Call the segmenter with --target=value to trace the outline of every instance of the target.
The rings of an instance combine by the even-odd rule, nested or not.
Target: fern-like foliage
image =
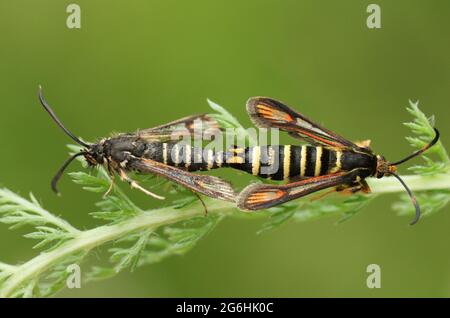
[[[423,112],[419,109],[418,104],[410,101],[410,105],[407,109],[414,119],[412,122],[405,123],[405,125],[411,129],[413,135],[406,138],[412,147],[419,149],[426,145],[429,140],[433,138],[435,134],[434,127],[435,120],[434,116],[427,118]],[[409,170],[416,174],[430,177],[431,178],[439,174],[450,174],[450,159],[440,139],[436,145],[429,149],[426,155],[422,155],[423,164],[410,167]],[[437,212],[447,205],[450,200],[450,189],[431,189],[433,190],[424,191],[417,194],[418,201],[421,205],[424,216]],[[399,215],[413,214],[414,210],[409,201],[408,195],[402,194],[399,202],[394,203],[393,208],[397,211]],[[432,160],[429,156],[432,155],[436,156],[438,160]]]
[[[146,209],[139,207],[115,184],[110,196],[103,196],[111,184],[110,178],[102,167],[91,171],[74,172],[70,174],[73,181],[87,191],[99,194],[99,200],[90,215],[103,222],[102,226],[87,230],[79,230],[43,208],[33,195],[26,199],[7,189],[0,189],[0,222],[8,224],[11,229],[25,228],[32,229],[23,235],[38,242],[33,247],[41,251],[39,255],[19,265],[11,265],[0,262],[0,297],[47,297],[53,295],[65,287],[70,273],[67,269],[69,265],[77,264],[82,266],[85,281],[94,281],[111,277],[125,270],[133,271],[137,267],[156,263],[174,255],[183,255],[191,249],[217,225],[226,215],[237,215],[234,204],[205,198],[209,213],[205,216],[203,208],[191,191],[165,180],[150,176],[136,176],[141,184],[155,192],[173,193],[175,198],[156,209]],[[294,201],[258,214],[263,216],[270,215],[259,233],[272,230],[292,219],[300,221],[306,221],[331,216],[340,216],[339,222],[348,220],[373,199],[384,192],[399,192],[404,190],[399,184],[393,187],[378,187],[373,196],[357,195],[346,197],[331,195],[320,200],[303,199]],[[424,156],[424,164],[410,168],[419,178],[411,175],[411,187],[426,190],[417,195],[426,215],[435,212],[447,204],[450,198],[449,158],[440,141],[429,154],[437,154],[438,161]],[[414,121],[407,124],[413,131],[413,136],[407,138],[414,147],[421,147],[434,136],[432,125],[416,104],[411,103],[409,111],[414,117]],[[226,110],[209,100],[210,105],[216,112],[213,116],[225,127],[244,130],[239,122]],[[410,213],[410,202],[403,199],[393,207],[401,213]],[[103,262],[94,257],[95,266],[88,266],[86,260],[95,250],[95,255],[107,254]],[[70,146],[71,151],[79,151],[78,146]],[[386,177],[376,183],[389,183]],[[251,136],[246,135],[250,143]]]

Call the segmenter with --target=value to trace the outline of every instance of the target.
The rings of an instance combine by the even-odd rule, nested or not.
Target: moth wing
[[[196,192],[210,197],[228,201],[235,202],[236,196],[235,191],[229,183],[217,177],[204,175],[199,175],[188,172],[175,167],[169,166],[149,159],[135,158],[130,162],[131,168],[142,172],[156,174],[182,185]]]
[[[184,137],[203,138],[210,140],[210,139],[221,132],[220,124],[216,120],[205,114],[201,115],[189,116],[163,125],[138,131],[137,136],[150,142],[176,141]]]
[[[292,136],[303,140],[314,145],[322,145],[331,147],[346,148],[359,148],[357,145],[310,120],[281,102],[267,97],[252,97],[247,103],[247,111],[255,125],[261,127],[270,128],[274,127],[287,132]]]
[[[338,173],[310,178],[283,185],[253,184],[248,186],[238,195],[237,204],[239,209],[250,211],[270,208],[304,196],[323,189],[351,183],[353,177],[354,177],[352,172],[342,172]]]

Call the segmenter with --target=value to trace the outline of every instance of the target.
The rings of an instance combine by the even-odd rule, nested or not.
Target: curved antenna
[[[72,139],[79,144],[87,148],[91,146],[86,143],[82,141],[68,130],[62,123],[56,115],[52,109],[44,99],[41,85],[39,85],[39,92],[38,94],[40,102],[44,108],[61,129]]]
[[[401,164],[421,154],[427,150],[435,144],[439,139],[440,135],[439,131],[435,128],[433,128],[435,132],[435,136],[432,141],[421,149],[415,152],[403,159],[399,161],[393,163],[389,163],[389,166],[393,166]]]
[[[51,182],[51,187],[54,192],[58,194],[59,194],[59,191],[57,187],[57,184],[63,174],[65,170],[73,161],[75,159],[78,157],[86,154],[86,152],[80,152],[75,154],[65,161],[61,167],[53,178]]]
[[[400,178],[400,176],[395,173],[391,172],[389,173],[398,179],[403,186],[407,192],[415,208],[415,217],[411,223],[409,224],[412,225],[413,225],[417,223],[420,218],[421,212],[420,207],[415,196],[412,192],[408,187],[404,181]]]

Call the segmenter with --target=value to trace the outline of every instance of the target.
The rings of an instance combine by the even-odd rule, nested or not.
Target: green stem
[[[94,229],[85,231],[80,233],[71,240],[49,252],[45,252],[25,263],[17,267],[14,273],[6,280],[0,293],[0,298],[10,297],[19,288],[29,280],[50,268],[60,260],[70,255],[83,251],[87,252],[98,246],[117,239],[127,234],[144,229],[154,230],[159,227],[164,225],[176,223],[180,221],[204,214],[203,209],[197,204],[182,210],[175,210],[169,207],[151,211],[129,219],[119,224],[102,226]],[[207,200],[210,204],[209,213],[220,213],[233,211],[233,204],[227,202]]]
[[[406,176],[402,176],[402,178],[411,190],[416,191],[432,190],[445,189],[450,189],[450,173],[440,174],[429,176],[410,175]],[[368,182],[374,194],[388,193],[399,192],[405,191],[403,187],[400,185],[399,181],[392,177],[387,177],[382,179],[367,179]]]
[[[0,262],[0,271],[2,272],[6,272],[10,273],[16,270],[16,268],[18,267],[14,266],[4,263]]]
[[[10,269],[12,273],[3,284],[3,288],[0,291],[0,297],[9,297],[15,293],[18,289],[28,282],[49,269],[63,259],[70,255],[80,252],[87,252],[99,246],[109,242],[114,241],[130,233],[145,229],[154,230],[162,226],[172,224],[198,216],[203,215],[204,211],[199,202],[181,210],[175,210],[170,207],[145,212],[118,224],[101,226],[90,230],[76,233],[73,238],[55,249],[51,251],[42,253],[29,261],[18,266],[11,267],[5,264],[0,264],[6,269]],[[417,191],[437,189],[450,189],[450,174],[441,174],[433,176],[404,176],[403,178],[413,191]],[[374,179],[368,180],[374,194],[401,192],[405,191],[402,186],[395,178],[385,178],[381,179]],[[209,207],[208,209],[209,213],[225,215],[235,212],[235,204],[227,202],[214,200],[209,198],[204,200]]]

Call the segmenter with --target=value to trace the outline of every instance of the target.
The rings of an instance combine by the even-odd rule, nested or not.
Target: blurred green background
[[[317,121],[353,140],[370,138],[376,151],[395,161],[412,151],[403,137],[410,132],[401,124],[411,119],[405,109],[409,99],[420,100],[420,107],[428,114],[435,114],[445,144],[449,135],[450,67],[450,1],[376,1],[382,9],[382,29],[372,31],[366,27],[366,6],[374,1],[243,1],[237,0],[147,1],[76,1],[81,7],[82,29],[73,31],[66,27],[66,7],[72,1],[0,1],[0,91],[2,112],[0,116],[0,184],[22,194],[33,191],[46,207],[82,229],[99,225],[88,216],[98,196],[82,190],[65,177],[61,184],[63,196],[58,198],[50,191],[49,180],[67,155],[66,144],[71,142],[50,120],[38,103],[36,95],[38,84],[42,84],[47,98],[68,127],[87,140],[94,140],[113,131],[127,131],[159,125],[189,114],[208,112],[207,97],[228,108],[246,125],[250,124],[243,105],[249,96],[264,95],[283,100]],[[413,227],[407,226],[409,218],[397,217],[390,207],[396,196],[385,195],[351,220],[336,227],[334,219],[288,224],[266,235],[255,235],[264,220],[227,219],[185,256],[171,258],[157,265],[144,267],[103,282],[85,285],[79,290],[66,290],[60,296],[194,297],[233,296],[246,297],[355,296],[371,297],[392,296],[450,296],[450,256],[448,245],[449,207]],[[12,231],[0,225],[0,260],[10,263],[25,261],[38,253],[30,248],[32,242],[20,237],[24,230]],[[371,290],[366,287],[366,266],[372,263],[380,264],[382,271],[382,289]],[[132,192],[133,200],[145,206],[149,200],[139,193]],[[218,173],[232,181],[241,177],[232,170]]]

